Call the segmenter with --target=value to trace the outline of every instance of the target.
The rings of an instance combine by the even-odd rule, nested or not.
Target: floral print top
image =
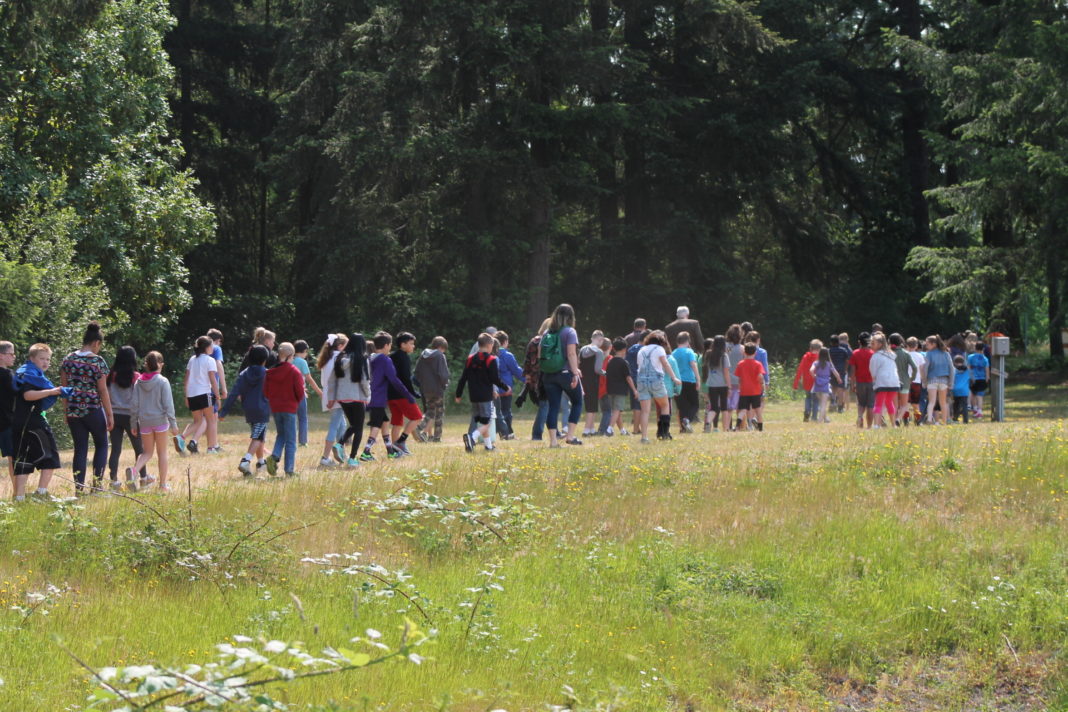
[[[106,377],[110,370],[105,360],[98,355],[85,351],[75,351],[66,357],[61,366],[61,372],[67,376],[67,384],[73,391],[68,401],[67,412],[69,418],[80,418],[101,407],[100,395],[97,388],[97,382],[102,377]]]

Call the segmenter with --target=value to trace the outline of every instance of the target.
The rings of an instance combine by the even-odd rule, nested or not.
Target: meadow
[[[1068,446],[1063,385],[1019,383],[1012,387],[1008,423],[858,432],[847,415],[826,426],[802,423],[798,403],[771,404],[765,433],[694,434],[642,447],[634,437],[594,438],[584,446],[551,451],[527,440],[529,409],[518,419],[519,440],[503,443],[496,453],[465,454],[458,441],[466,417],[450,418],[445,443],[414,445],[415,457],[346,469],[316,469],[325,423],[316,412],[310,446],[300,451],[297,479],[244,481],[235,470],[246,436],[240,417],[223,424],[225,455],[172,459],[173,494],[0,506],[0,710],[136,709],[88,673],[100,669],[117,689],[140,689],[152,670],[235,660],[303,656],[304,672],[341,664],[348,671],[262,686],[264,697],[236,710],[283,703],[292,709],[373,710],[1068,710]]]

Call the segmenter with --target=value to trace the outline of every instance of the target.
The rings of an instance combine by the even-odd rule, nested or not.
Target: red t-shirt
[[[870,370],[870,362],[874,353],[870,348],[861,348],[853,351],[848,363],[854,367],[855,380],[859,383],[870,383],[874,381]]]
[[[762,394],[764,385],[763,378],[765,370],[762,364],[754,358],[747,357],[740,362],[735,368],[734,375],[739,378],[740,384],[739,396],[758,396]]]

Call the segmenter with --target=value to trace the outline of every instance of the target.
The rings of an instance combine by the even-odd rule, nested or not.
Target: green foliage
[[[0,11],[0,155],[6,168],[0,183],[0,215],[4,224],[3,255],[8,259],[46,269],[44,307],[36,317],[35,335],[61,341],[63,349],[75,343],[62,329],[91,317],[100,319],[116,338],[144,344],[157,342],[189,302],[182,256],[212,232],[212,215],[194,193],[195,181],[178,167],[182,149],[168,138],[170,117],[166,96],[173,75],[162,46],[163,33],[174,23],[163,0],[148,2],[125,0],[113,3],[55,2],[5,4]]]
[[[0,294],[4,295],[4,309],[0,314],[0,333],[8,340],[19,340],[28,332],[31,324],[40,310],[38,295],[43,271],[33,266],[0,259]]]

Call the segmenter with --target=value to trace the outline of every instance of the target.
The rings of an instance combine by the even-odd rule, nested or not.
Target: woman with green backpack
[[[582,441],[575,437],[575,430],[581,416],[582,406],[582,392],[577,352],[579,340],[575,325],[575,310],[568,304],[559,304],[553,312],[548,330],[542,337],[538,347],[538,359],[542,385],[549,404],[546,421],[549,426],[550,448],[560,447],[554,425],[557,421],[562,396],[566,395],[571,405],[565,440],[570,445],[581,445]]]

